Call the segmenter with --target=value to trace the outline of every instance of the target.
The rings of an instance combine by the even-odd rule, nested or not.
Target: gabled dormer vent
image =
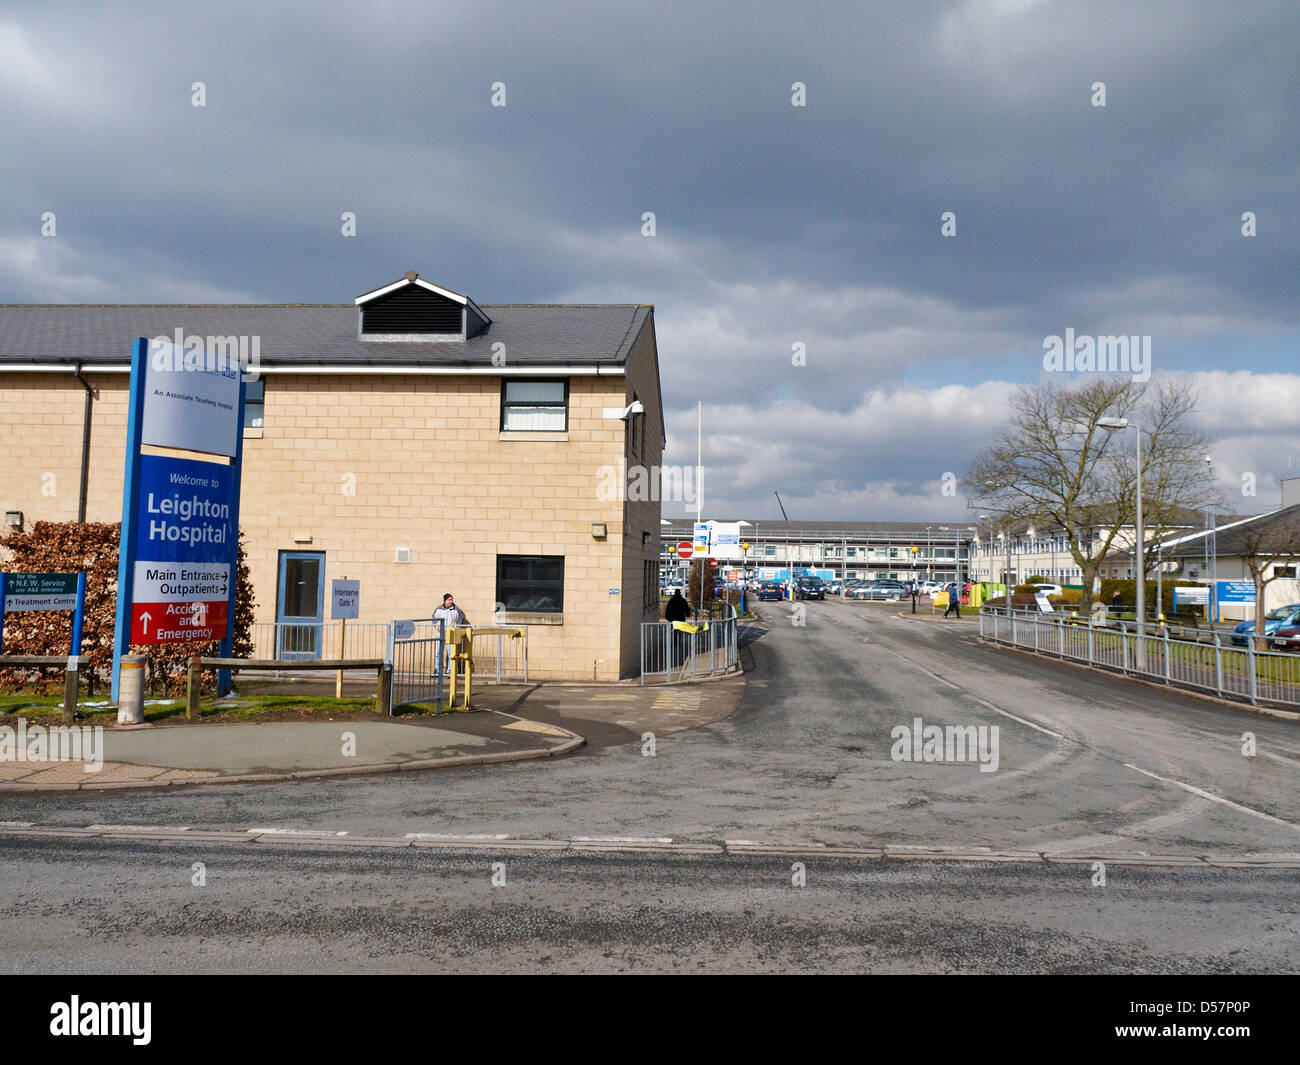
[[[358,338],[364,341],[415,342],[450,342],[463,341],[483,331],[491,321],[468,297],[425,281],[414,271],[409,271],[404,278],[358,297]]]

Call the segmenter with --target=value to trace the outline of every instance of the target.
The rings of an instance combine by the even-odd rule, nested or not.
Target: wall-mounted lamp
[[[23,512],[19,511],[8,511],[5,515],[5,523],[7,526],[21,529],[23,522]]]
[[[594,539],[605,539],[607,535],[606,523],[602,522],[593,522],[591,525],[591,533]]]
[[[613,420],[626,420],[629,414],[636,413],[644,413],[644,406],[641,401],[636,400],[624,408],[603,408],[602,419]]]

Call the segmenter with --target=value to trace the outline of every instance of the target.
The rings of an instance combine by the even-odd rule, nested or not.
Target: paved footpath
[[[524,761],[567,754],[590,745],[594,750],[639,741],[647,729],[662,736],[718,720],[734,710],[744,685],[739,675],[720,682],[663,689],[624,684],[546,684],[484,685],[476,689],[474,712],[364,719],[224,724],[158,724],[127,728],[105,727],[97,759],[0,760],[0,792],[90,790],[216,783],[233,784]]]

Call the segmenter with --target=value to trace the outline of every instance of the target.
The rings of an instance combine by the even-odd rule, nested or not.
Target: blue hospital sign
[[[141,459],[140,498],[133,567],[131,638],[133,644],[223,639],[229,627],[228,603],[237,535],[233,525],[235,498],[233,469],[188,459],[143,455]]]
[[[221,641],[220,657],[230,658],[232,649],[245,382],[240,364],[161,341],[135,341],[132,357],[114,647],[112,699],[118,697],[121,659],[133,644]],[[213,455],[214,462],[143,452],[143,445]],[[229,673],[219,672],[219,687],[228,688]]]

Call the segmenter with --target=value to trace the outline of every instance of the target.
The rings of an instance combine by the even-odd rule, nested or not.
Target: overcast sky
[[[1247,513],[1277,505],[1279,476],[1300,472],[1300,218],[1300,7],[1294,1],[964,0],[826,4],[392,3],[41,3],[0,8],[0,302],[343,302],[410,269],[483,302],[643,302],[655,304],[669,440],[666,464],[695,464],[696,400],[704,401],[705,517],[777,518],[776,489],[793,519],[961,520],[965,501],[941,495],[944,472],[962,474],[1017,383],[1077,378],[1043,371],[1044,338],[1053,335],[1150,335],[1153,373],[1194,376],[1229,509]],[[357,236],[341,236],[342,212],[356,212]],[[1257,476],[1258,497],[1241,497],[1242,473]],[[57,236],[41,236],[43,213],[55,212]],[[941,215],[951,211],[957,234],[941,236]],[[193,107],[193,83],[203,82],[207,106]],[[1243,212],[1254,212],[1256,236],[1243,236]],[[792,106],[794,82],[804,84],[806,106]],[[656,234],[643,236],[643,213],[654,212]],[[505,107],[491,105],[496,82],[505,84]],[[668,502],[669,517],[695,508]]]

